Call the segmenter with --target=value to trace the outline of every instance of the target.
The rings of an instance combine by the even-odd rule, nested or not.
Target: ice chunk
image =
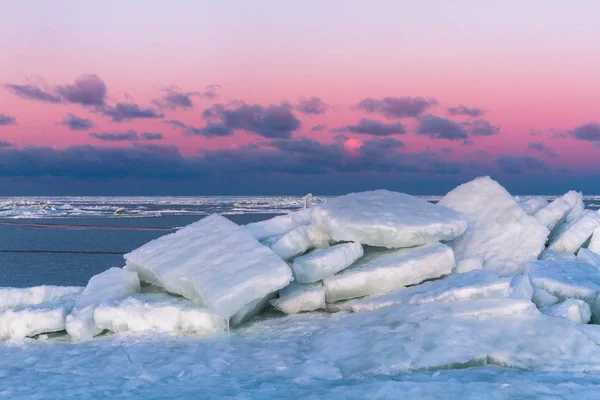
[[[62,298],[66,297],[70,298],[78,295],[83,291],[84,287],[52,286],[45,285],[36,287],[22,288],[0,287],[0,309],[5,308],[22,307],[40,304],[50,302],[54,302]]]
[[[94,320],[97,327],[101,330],[105,329],[114,332],[122,332],[129,331],[138,332],[149,331],[178,332],[200,334],[212,333],[225,330],[225,321],[221,318],[204,307],[196,304],[185,298],[177,297],[164,293],[147,293],[110,301],[99,305],[94,311]]]
[[[456,265],[452,272],[455,274],[468,272],[474,270],[483,269],[483,261],[481,257],[470,257],[472,258],[467,258],[456,262]]]
[[[587,249],[596,253],[600,254],[600,227],[596,227],[598,228],[595,228],[591,238]]]
[[[574,298],[584,300],[589,304],[593,303],[600,292],[600,271],[591,265],[577,260],[573,261],[565,260],[545,260],[532,262],[529,267],[529,273],[533,287],[540,288],[562,300],[570,298]]]
[[[66,319],[66,330],[71,337],[76,340],[87,340],[102,332],[102,329],[98,328],[94,320],[94,310],[100,303],[114,299],[125,297],[140,291],[140,283],[137,273],[113,267],[99,274],[92,277],[89,281],[85,289],[77,299],[73,309]]]
[[[329,234],[335,241],[353,241],[372,246],[391,248],[398,248],[416,246],[435,242],[439,240],[450,240],[462,234],[466,228],[466,221],[460,214],[418,198],[406,194],[384,190],[353,193],[331,199],[315,207],[312,217],[312,222],[316,227]]]
[[[255,300],[243,307],[239,310],[231,317],[229,322],[229,326],[233,328],[237,327],[251,320],[258,315],[268,306],[270,301],[276,297],[276,293],[271,293],[263,297]]]
[[[292,258],[303,253],[312,248],[325,248],[329,246],[329,242],[331,239],[328,235],[309,225],[307,226],[300,226],[285,234],[269,247],[284,260]]]
[[[364,255],[361,243],[343,243],[321,250],[315,251],[303,256],[295,258],[292,265],[292,271],[297,282],[302,283],[310,283],[319,281],[329,277],[347,268]]]
[[[532,300],[536,305],[539,309],[557,304],[559,302],[559,298],[549,293],[542,289],[535,287],[533,290]]]
[[[329,309],[335,311],[370,311],[386,307],[396,306],[400,304],[411,304],[416,305],[434,302],[490,298],[507,298],[511,293],[511,278],[499,278],[493,271],[479,270],[451,275],[444,279],[436,280],[405,288],[386,294],[332,304]]]
[[[576,205],[581,195],[575,191],[569,191],[569,192],[551,202],[551,203],[534,214],[534,217],[551,231],[565,219],[566,217]]]
[[[248,224],[243,227],[257,240],[262,240],[271,236],[282,235],[300,226],[309,224],[310,222],[314,207],[292,212],[266,220]]]
[[[541,312],[547,315],[561,317],[568,319],[577,324],[586,324],[590,321],[591,315],[590,306],[584,301],[576,299],[568,299],[563,302],[552,306],[542,308]]]
[[[522,198],[516,195],[515,198],[521,207],[528,215],[532,215],[549,204],[548,200],[542,196],[536,196],[532,197]]]
[[[469,226],[464,234],[448,243],[453,250],[457,260],[478,256],[484,259],[484,268],[494,270],[503,275],[509,275],[521,273],[527,262],[536,259],[543,250],[549,231],[532,216],[527,215],[514,199],[500,184],[488,177],[481,177],[460,186],[448,193],[438,204],[463,213],[467,218]]]
[[[57,332],[65,330],[65,322],[67,315],[71,310],[73,306],[73,299],[68,297],[64,297],[60,299],[52,302],[28,306],[4,309],[0,309],[0,339],[19,339],[45,333]]]
[[[576,220],[572,221],[566,229],[549,245],[549,249],[560,251],[574,253],[588,240],[593,233],[596,227],[600,226],[600,215],[593,211],[588,210]]]
[[[125,256],[127,270],[137,271],[141,279],[150,283],[164,287],[168,291],[180,295],[206,306],[226,320],[246,305],[286,286],[292,278],[291,270],[286,263],[269,248],[261,244],[249,234],[247,230],[221,216],[214,214],[175,232],[152,241]]]
[[[577,257],[572,253],[548,249],[546,249],[539,255],[539,260],[570,260],[572,261],[577,260]]]
[[[594,252],[584,248],[580,248],[578,252],[577,253],[577,259],[578,259],[589,264],[594,266],[599,269],[600,269],[600,254],[598,254]]]
[[[578,218],[584,213],[585,209],[585,205],[583,199],[583,194],[582,192],[578,192],[578,197],[576,202],[574,206],[567,216],[565,218],[565,222],[570,222]]]
[[[325,295],[325,290],[321,282],[309,284],[301,284],[293,282],[285,288],[279,291],[279,297],[270,302],[275,308],[287,314],[296,314],[300,312],[312,311],[326,308]]]
[[[452,250],[447,246],[440,243],[427,245],[413,248],[383,251],[373,249],[350,268],[323,281],[326,291],[326,301],[331,302],[371,295],[381,294],[392,291],[411,285],[450,274],[455,265]]]
[[[528,274],[524,274],[522,275],[518,275],[514,277],[511,282],[511,290],[510,297],[517,299],[523,299],[528,301],[532,301],[533,291],[533,287],[531,283],[530,278]]]

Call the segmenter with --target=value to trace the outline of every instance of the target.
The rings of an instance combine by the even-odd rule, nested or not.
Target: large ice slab
[[[312,217],[312,224],[330,235],[335,241],[351,241],[373,246],[392,248],[402,248],[432,243],[441,240],[449,240],[461,235],[466,230],[466,221],[460,214],[418,198],[406,194],[384,190],[353,193],[331,199],[315,207]]]
[[[292,212],[285,215],[282,215],[266,220],[248,224],[243,227],[257,240],[262,240],[272,236],[282,235],[300,226],[307,225],[310,223],[314,207]]]
[[[597,227],[594,231],[591,238],[587,249],[596,253],[600,254],[600,227]]]
[[[276,292],[268,294],[249,303],[236,312],[234,315],[229,318],[229,326],[233,328],[237,327],[249,321],[250,321],[264,311],[264,309],[268,307],[270,301],[276,297]]]
[[[323,280],[347,268],[364,255],[361,243],[343,243],[324,249],[315,251],[300,257],[295,258],[291,267],[296,281],[300,283],[311,283]]]
[[[588,210],[568,225],[550,244],[548,248],[552,250],[574,253],[591,237],[594,231],[600,224],[600,214],[594,211]]]
[[[429,303],[490,298],[508,298],[513,290],[511,286],[511,278],[506,277],[500,278],[493,271],[479,270],[451,275],[446,278],[428,282],[398,290],[394,292],[381,295],[362,298],[334,304],[329,308],[336,311],[351,311],[355,312],[376,310],[380,308],[396,306],[400,304],[411,304],[416,305]]]
[[[294,229],[278,238],[274,243],[269,246],[275,253],[285,260],[292,258],[303,253],[312,248],[328,248],[331,237],[323,232],[310,225],[304,225]]]
[[[65,322],[67,315],[71,310],[73,306],[74,299],[67,296],[64,296],[57,300],[40,304],[18,307],[14,308],[0,309],[0,339],[21,339],[27,337],[31,337],[39,334],[63,331],[65,328]]]
[[[277,309],[287,314],[296,314],[300,312],[312,311],[326,308],[325,294],[325,290],[321,282],[306,284],[301,284],[293,282],[289,286],[279,291],[279,297],[269,302]]]
[[[532,301],[539,309],[557,304],[559,302],[559,298],[551,294],[540,288],[536,287],[534,289],[533,287]]]
[[[542,196],[536,196],[523,198],[515,195],[515,199],[521,207],[528,215],[532,215],[549,204],[548,200]]]
[[[326,302],[333,302],[389,292],[411,285],[450,274],[455,265],[452,250],[447,246],[440,243],[427,245],[413,248],[386,251],[371,249],[350,268],[323,281],[326,291]]]
[[[145,293],[106,302],[98,306],[94,311],[94,320],[97,327],[102,330],[108,330],[114,332],[124,332],[128,331],[137,332],[151,331],[170,332],[179,332],[191,334],[207,334],[225,330],[225,321],[205,307],[198,305],[187,299],[170,295],[165,293]]]
[[[479,270],[483,268],[483,259],[480,257],[472,257],[457,261],[455,267],[452,272],[458,274],[467,272],[475,270]]]
[[[567,260],[545,260],[532,262],[529,266],[529,273],[533,286],[542,289],[548,293],[559,298],[561,300],[572,298],[584,300],[591,306],[600,292],[600,271],[595,267],[587,263],[577,260],[573,261]]]
[[[587,324],[591,318],[591,313],[590,306],[582,300],[576,299],[568,299],[563,302],[552,306],[545,307],[540,310],[547,315],[565,318],[577,324]]]
[[[535,213],[534,217],[551,231],[564,220],[577,204],[580,199],[581,194],[575,191],[569,191],[569,192],[554,200],[549,204]]]
[[[142,280],[163,287],[170,292],[181,295],[198,303],[203,304],[226,320],[246,305],[286,286],[292,280],[292,273],[289,267],[278,255],[251,236],[247,229],[238,225],[219,215],[211,215],[176,232],[154,240],[126,255],[126,269],[138,272]]]
[[[83,291],[84,287],[58,286],[41,285],[41,286],[23,288],[0,287],[0,309],[5,308],[22,307],[36,305],[49,302],[54,302],[65,297],[70,298],[78,295]]]
[[[484,268],[494,270],[503,275],[521,273],[527,262],[536,259],[543,249],[549,233],[548,229],[531,216],[527,215],[514,199],[500,184],[488,177],[482,177],[459,186],[447,194],[438,204],[462,213],[468,219],[468,227],[465,234],[447,243],[454,251],[456,260],[474,257],[482,257],[484,261]]]
[[[577,253],[577,259],[581,260],[582,261],[594,266],[600,270],[600,254],[594,252],[584,248],[580,248]]]
[[[70,314],[66,317],[66,329],[68,334],[75,340],[87,340],[102,332],[102,329],[97,326],[94,320],[94,309],[103,302],[128,296],[140,291],[140,282],[137,273],[113,267],[99,274],[92,277],[89,281],[85,289],[77,299],[73,309]]]

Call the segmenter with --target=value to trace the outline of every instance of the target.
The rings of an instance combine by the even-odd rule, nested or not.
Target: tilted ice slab
[[[588,247],[589,250],[594,252],[600,254],[600,227],[597,227],[594,231],[590,240]]]
[[[526,198],[522,198],[518,196],[515,196],[515,199],[521,207],[528,215],[532,215],[549,204],[545,197],[541,196],[537,196]]]
[[[294,229],[278,238],[269,247],[284,260],[292,258],[303,253],[312,248],[328,248],[331,237],[310,225],[304,225]]]
[[[440,200],[439,205],[461,212],[468,219],[468,227],[465,234],[447,243],[454,251],[456,260],[474,257],[482,257],[484,261],[484,268],[493,270],[503,275],[510,275],[522,272],[527,262],[536,259],[540,254],[544,247],[549,231],[534,218],[526,214],[513,198],[500,184],[488,177],[482,177],[457,187]]]
[[[600,224],[600,214],[594,211],[588,210],[578,218],[570,223],[550,244],[548,248],[552,250],[574,253],[591,237],[594,231]]]
[[[187,299],[170,295],[165,293],[148,293],[146,294],[138,294],[122,299],[113,300],[99,305],[94,311],[94,320],[97,327],[102,330],[106,329],[113,332],[124,332],[128,331],[137,332],[151,331],[172,332],[180,332],[192,334],[207,334],[225,330],[225,321],[221,318],[204,307],[194,303]]]
[[[343,243],[321,250],[315,251],[303,256],[295,258],[291,267],[296,281],[300,283],[310,283],[320,281],[333,275],[347,268],[364,255],[361,243]]]
[[[542,313],[547,315],[565,318],[577,324],[586,324],[590,321],[591,315],[590,305],[582,300],[576,299],[568,299],[563,302],[552,306],[546,307],[541,309]]]
[[[479,270],[459,274],[451,275],[446,278],[423,283],[415,286],[404,288],[394,292],[382,295],[363,298],[334,304],[329,308],[338,311],[369,311],[401,304],[411,304],[416,305],[437,302],[444,302],[474,299],[495,298],[508,298],[515,288],[511,285],[511,278],[506,277],[500,278],[493,271]]]
[[[534,217],[551,231],[564,220],[571,211],[575,207],[582,196],[581,193],[574,191],[569,191],[569,192],[554,200],[549,204],[535,213]]]
[[[447,246],[440,243],[427,245],[413,248],[393,250],[383,250],[370,249],[367,254],[348,269],[323,281],[326,291],[327,302],[333,302],[389,292],[411,285],[450,274],[455,265],[452,250]]]
[[[282,235],[300,226],[310,224],[311,218],[314,208],[315,207],[292,212],[266,220],[248,224],[243,227],[257,240],[262,240],[272,236]]]
[[[432,243],[441,240],[449,240],[461,235],[466,230],[466,221],[460,214],[418,198],[406,194],[384,190],[353,193],[331,199],[315,207],[312,217],[312,224],[321,230],[329,234],[335,241],[351,241],[373,246],[392,248],[402,248]]]
[[[539,309],[557,304],[559,302],[559,298],[551,294],[540,288],[536,287],[533,290],[532,301]]]
[[[74,298],[67,296],[60,297],[60,299],[40,304],[18,307],[14,308],[0,309],[0,339],[20,339],[46,333],[57,332],[65,330],[65,322],[67,315],[71,310],[74,302]]]
[[[181,295],[205,306],[225,319],[229,318],[246,305],[286,286],[292,280],[292,273],[288,265],[269,248],[259,243],[248,231],[225,218],[215,214],[187,226],[176,232],[154,240],[126,255],[126,269],[138,272],[141,280],[166,288],[170,292]]]
[[[570,222],[576,219],[582,215],[585,211],[585,205],[583,199],[583,193],[579,191],[578,196],[576,203],[572,209],[569,213],[565,218],[565,222]]]
[[[542,289],[548,293],[562,300],[570,298],[580,299],[592,305],[596,298],[600,292],[600,272],[596,267],[578,260],[573,261],[565,260],[544,260],[532,262],[529,266],[529,274],[534,287]]]
[[[577,259],[578,259],[589,264],[594,266],[600,270],[600,254],[594,252],[584,248],[580,248],[577,253]]]
[[[89,281],[85,289],[77,299],[73,309],[66,319],[66,329],[68,334],[75,340],[88,340],[101,333],[103,329],[99,328],[94,321],[94,309],[103,302],[131,295],[140,291],[140,282],[137,273],[113,267],[99,274],[92,277]]]
[[[572,253],[571,253],[560,251],[549,249],[545,249],[540,255],[538,258],[540,260],[568,260],[573,261],[577,260],[577,257]]]
[[[0,309],[4,308],[23,307],[41,304],[43,303],[54,302],[65,297],[70,298],[78,295],[83,291],[84,287],[54,286],[44,285],[35,287],[23,288],[0,287]]]
[[[274,292],[267,295],[257,299],[249,303],[236,312],[234,315],[229,318],[229,327],[234,328],[239,326],[251,320],[262,312],[268,306],[270,301],[276,297],[276,293]]]
[[[307,284],[303,284],[292,282],[289,286],[279,291],[279,297],[269,302],[277,309],[287,314],[296,314],[300,312],[312,311],[326,308],[325,293],[325,289],[321,282]]]

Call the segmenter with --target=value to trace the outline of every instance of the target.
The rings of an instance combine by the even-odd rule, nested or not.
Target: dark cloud
[[[326,129],[327,127],[327,125],[321,124],[314,126],[311,129],[311,131],[316,132],[322,131]]]
[[[61,122],[57,123],[59,125],[63,125],[69,127],[69,129],[78,131],[87,130],[95,126],[94,125],[93,122],[89,119],[78,117],[70,112]]]
[[[548,157],[556,157],[557,155],[553,150],[547,147],[541,142],[532,142],[528,144],[528,149],[533,150],[537,152],[539,152],[547,156]]]
[[[437,104],[437,100],[433,99],[428,99],[420,97],[386,97],[382,99],[365,98],[357,104],[356,108],[363,110],[370,113],[378,113],[390,118],[416,117],[420,115],[429,108]]]
[[[152,101],[155,105],[162,109],[174,110],[178,108],[184,109],[188,109],[193,107],[194,105],[191,98],[195,95],[201,95],[197,92],[180,92],[175,89],[170,88],[164,90],[165,93],[162,99]]]
[[[202,91],[202,96],[206,98],[212,99],[218,97],[217,90],[222,88],[220,87],[222,86],[215,84],[214,84],[206,86],[204,93]]]
[[[164,123],[167,124],[180,128],[186,128],[187,126],[186,124],[180,121],[176,120],[165,120]]]
[[[571,131],[571,135],[576,139],[581,140],[596,142],[600,142],[600,124],[596,122],[590,122],[575,128]]]
[[[356,125],[352,125],[336,130],[341,132],[346,131],[354,133],[365,134],[376,136],[386,136],[396,134],[403,134],[407,132],[401,122],[386,124],[376,120],[362,118]]]
[[[441,150],[441,152],[446,153],[452,153],[454,152],[452,148],[447,147],[443,147]]]
[[[0,148],[4,148],[13,147],[15,146],[11,143],[5,141],[1,141],[0,139]]]
[[[140,139],[138,135],[134,130],[130,130],[126,132],[101,132],[103,133],[90,132],[88,135],[93,138],[105,141],[136,141]]]
[[[455,122],[448,119],[432,115],[427,115],[420,118],[419,126],[417,132],[418,135],[426,135],[433,139],[462,140],[468,139],[468,134],[463,126]]]
[[[107,95],[107,87],[103,80],[95,75],[82,75],[71,85],[60,85],[56,87],[56,91],[62,98],[66,102],[80,104],[86,106],[102,106],[105,104]]]
[[[214,105],[203,112],[203,117],[209,119],[214,119],[213,123],[221,125],[232,131],[239,130],[243,130],[254,133],[266,138],[290,138],[293,131],[299,129],[301,122],[286,105],[271,105],[267,106],[255,105],[249,105],[242,102],[237,102],[226,106],[219,104]]]
[[[486,111],[483,109],[475,107],[468,107],[461,104],[455,107],[449,107],[447,110],[448,114],[455,116],[467,116],[473,118],[477,118],[483,115]]]
[[[325,113],[330,106],[324,102],[321,98],[317,97],[312,97],[308,99],[301,99],[294,109],[304,114],[313,115],[320,115]]]
[[[16,125],[16,118],[5,114],[0,113],[0,126],[12,125]]]
[[[114,107],[108,106],[98,108],[99,112],[107,116],[111,117],[113,122],[118,122],[129,121],[133,119],[142,119],[140,118],[152,119],[163,118],[164,115],[152,108],[143,108],[136,104],[132,103],[117,103]]]
[[[538,170],[542,169],[546,167],[546,165],[543,161],[531,156],[516,156],[498,155],[496,159],[498,165],[502,171],[511,174],[520,174],[530,170]]]
[[[434,174],[441,174],[445,175],[450,174],[457,174],[463,171],[463,167],[461,163],[457,161],[443,160],[432,160],[427,166],[425,170],[426,172]]]
[[[61,99],[60,97],[46,90],[45,90],[34,84],[16,85],[18,84],[6,84],[3,86],[17,96],[25,99],[51,103],[60,103]]]
[[[230,128],[222,124],[216,123],[210,123],[205,126],[206,127],[200,128],[193,127],[188,125],[184,131],[184,134],[188,136],[200,135],[208,138],[219,137],[230,136],[234,133]]]
[[[144,132],[140,135],[142,139],[148,141],[159,140],[163,140],[164,138],[164,136],[160,133],[148,132]]]
[[[492,125],[491,123],[487,121],[482,119],[471,121],[465,124],[470,128],[471,135],[476,136],[489,136],[497,134],[500,132],[500,127]]]

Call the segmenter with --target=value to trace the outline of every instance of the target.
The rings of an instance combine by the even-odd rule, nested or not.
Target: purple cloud
[[[489,136],[497,134],[500,132],[500,127],[493,125],[487,121],[482,119],[479,119],[465,123],[466,126],[470,127],[470,131],[471,135],[476,136]]]
[[[105,141],[136,141],[140,139],[138,135],[134,130],[130,130],[126,132],[101,132],[103,133],[90,132],[88,135],[93,138]]]
[[[575,128],[571,131],[571,135],[576,139],[595,142],[600,142],[600,124],[596,122],[590,122]]]
[[[15,125],[17,124],[16,119],[17,118],[4,114],[0,113],[0,126]]]
[[[94,126],[93,122],[89,119],[77,117],[76,115],[70,113],[60,122],[56,125],[63,125],[69,127],[69,129],[79,131],[90,129]]]
[[[428,115],[420,118],[420,123],[417,132],[418,135],[426,135],[433,139],[462,140],[468,139],[468,134],[462,125],[448,119],[432,115]]]
[[[325,130],[327,127],[327,125],[321,124],[314,126],[311,129],[311,131],[315,132],[319,132]]]
[[[548,157],[556,157],[557,155],[554,151],[547,147],[541,142],[532,142],[528,144],[528,149],[538,152],[542,153]]]
[[[321,98],[314,96],[308,99],[301,99],[294,109],[304,114],[311,115],[320,115],[325,113],[330,106],[324,102]]]
[[[107,87],[103,80],[95,75],[82,75],[71,85],[60,85],[56,87],[56,92],[61,96],[63,100],[69,103],[75,103],[87,106],[102,106],[105,104],[107,95]]]
[[[10,148],[15,146],[11,143],[4,141],[0,141],[0,148]]]
[[[301,122],[286,105],[271,105],[267,106],[255,105],[249,105],[242,102],[233,103],[228,106],[217,104],[208,109],[204,110],[203,117],[207,119],[214,119],[213,123],[221,125],[220,132],[226,132],[222,127],[229,129],[230,131],[243,130],[254,133],[266,138],[290,138],[293,131],[299,129]]]
[[[206,127],[200,128],[193,127],[188,125],[183,133],[188,136],[199,135],[204,136],[208,138],[219,137],[230,136],[234,133],[230,128],[222,124],[218,123],[210,123],[205,126]]]
[[[143,119],[141,118],[152,119],[163,118],[164,115],[151,108],[143,108],[136,104],[132,103],[117,103],[114,107],[106,106],[98,109],[98,111],[107,116],[111,117],[113,122],[118,122],[129,121],[133,119]]]
[[[457,116],[461,115],[466,116],[473,118],[477,118],[483,115],[486,111],[483,109],[475,107],[468,107],[461,104],[457,106],[447,108],[448,115]]]
[[[43,89],[36,85],[32,84],[19,85],[15,84],[5,84],[4,87],[17,96],[25,99],[51,103],[60,103],[61,99],[59,96],[55,95],[50,92]]]
[[[179,128],[186,128],[187,126],[186,124],[180,121],[176,120],[166,120],[162,122]]]
[[[387,97],[380,99],[366,98],[359,102],[356,108],[363,110],[370,113],[379,113],[390,119],[409,117],[417,117],[429,108],[437,104],[437,100],[433,99],[428,99],[420,97]]]
[[[355,125],[347,126],[335,131],[346,131],[354,133],[362,134],[366,134],[376,136],[387,136],[395,134],[405,134],[406,130],[401,122],[386,124],[376,120],[367,119],[363,118]]]
[[[160,133],[148,132],[144,132],[140,135],[142,139],[147,141],[162,140],[164,139],[164,136]]]

